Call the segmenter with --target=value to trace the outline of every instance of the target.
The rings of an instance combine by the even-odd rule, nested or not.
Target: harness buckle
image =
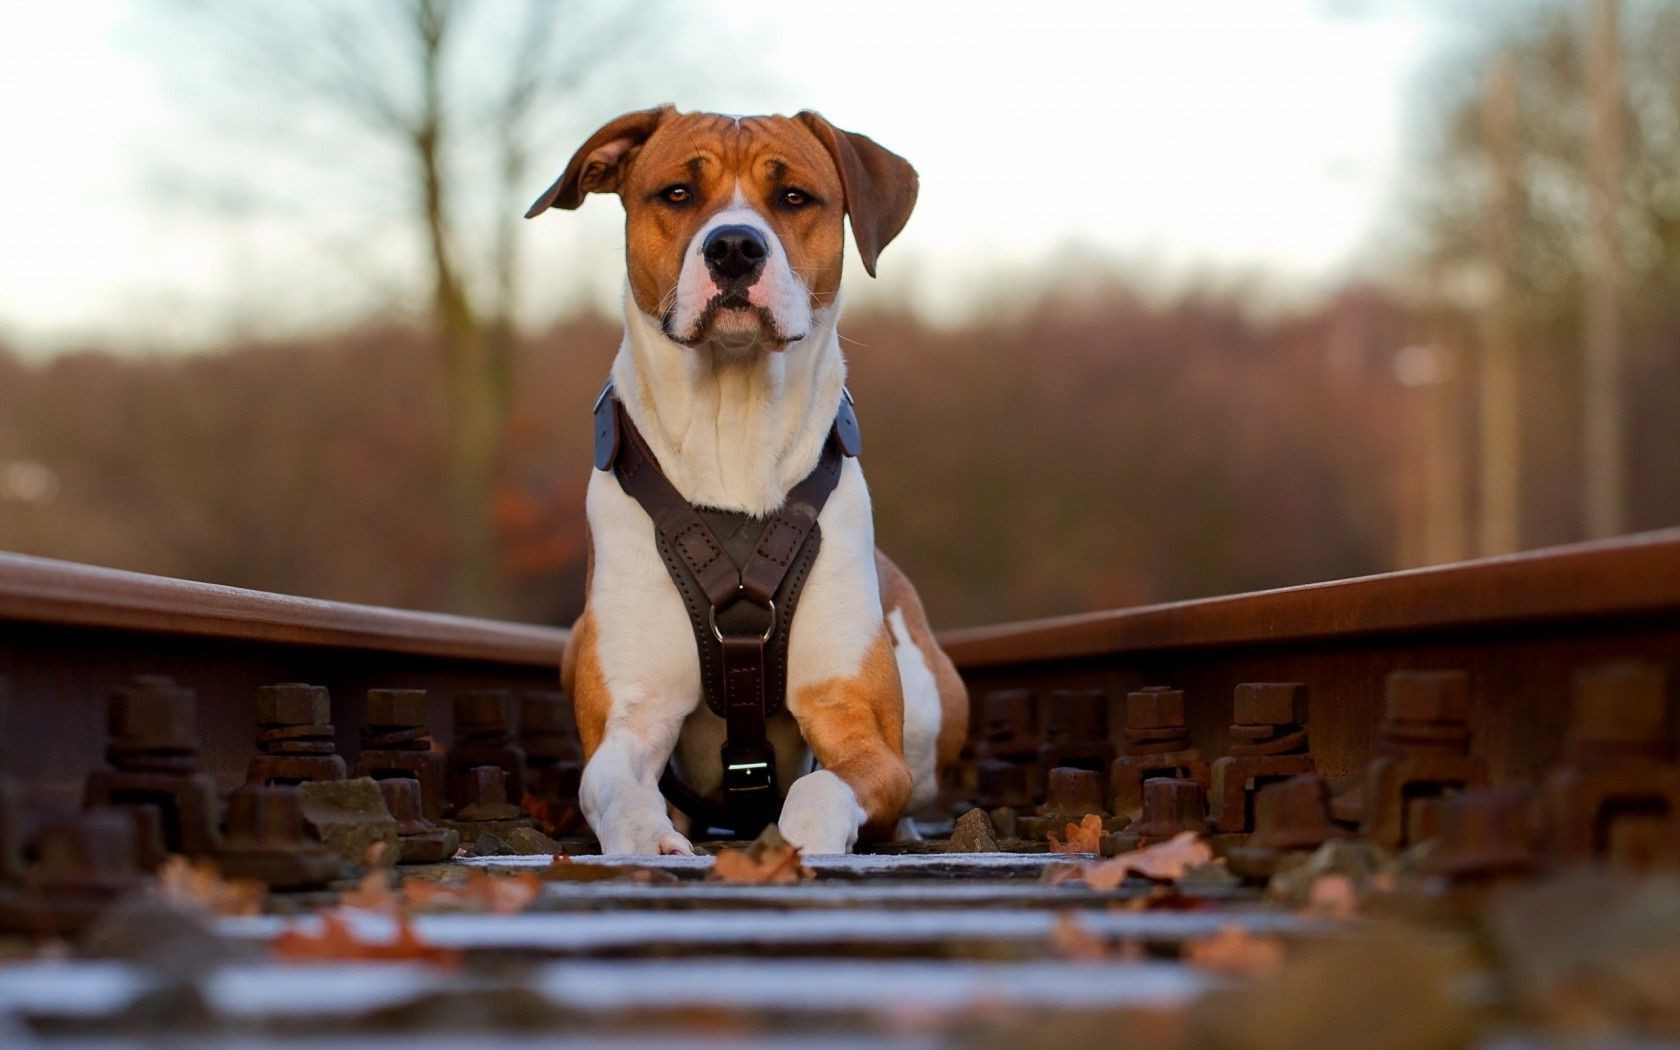
[[[749,761],[726,763],[724,767],[723,786],[726,792],[732,795],[743,792],[754,792],[774,789],[774,770],[768,758]]]
[[[761,642],[767,644],[775,632],[777,624],[777,610],[774,600],[769,600],[765,606],[769,615],[769,621],[760,638]],[[709,625],[714,636],[720,644],[724,641],[724,636],[717,622],[718,606],[710,606],[708,615]],[[735,601],[744,600],[738,598],[728,604],[733,605]]]

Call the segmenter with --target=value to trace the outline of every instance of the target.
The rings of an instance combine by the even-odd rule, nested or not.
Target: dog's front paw
[[[783,837],[808,855],[848,853],[856,840],[858,831],[866,816],[850,786],[829,770],[818,770],[799,779],[790,788],[777,823]]]
[[[633,818],[605,823],[599,834],[602,854],[633,856],[675,855],[692,856],[694,851],[691,842],[676,830],[662,815],[658,821]]]

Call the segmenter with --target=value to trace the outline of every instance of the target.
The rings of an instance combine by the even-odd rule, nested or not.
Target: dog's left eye
[[[660,191],[659,196],[668,203],[675,204],[683,204],[692,199],[692,192],[689,187],[683,184],[673,184]]]
[[[802,207],[812,202],[812,197],[804,191],[796,188],[789,188],[781,191],[779,197],[780,203],[790,207]]]

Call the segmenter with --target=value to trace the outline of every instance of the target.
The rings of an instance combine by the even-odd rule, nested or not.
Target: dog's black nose
[[[761,233],[752,227],[744,225],[722,225],[708,233],[702,245],[702,254],[712,275],[721,282],[750,284],[762,269],[768,254],[768,247]]]

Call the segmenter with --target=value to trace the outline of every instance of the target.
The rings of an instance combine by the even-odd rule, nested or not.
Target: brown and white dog
[[[624,337],[611,371],[618,397],[672,483],[693,504],[756,515],[773,512],[816,463],[841,401],[846,368],[836,331],[846,216],[865,268],[873,276],[878,253],[905,225],[917,195],[917,177],[910,164],[863,136],[839,130],[818,115],[739,117],[679,112],[669,106],[621,115],[592,135],[527,215],[578,207],[589,193],[617,193],[626,211],[628,286]],[[903,813],[935,798],[939,767],[954,760],[966,732],[969,701],[954,668],[935,643],[919,600],[905,576],[875,549],[870,499],[857,459],[849,459],[819,519],[823,539],[791,627],[785,710],[768,725],[785,794],[778,824],[785,838],[811,853],[846,853],[862,835],[889,836]],[[703,704],[699,662],[688,615],[656,549],[653,522],[609,472],[595,470],[586,491],[591,560],[585,608],[573,631],[561,676],[574,701],[587,763],[581,784],[582,811],[608,854],[690,853],[691,845],[656,785],[669,760],[689,788],[718,797],[723,722]]]

